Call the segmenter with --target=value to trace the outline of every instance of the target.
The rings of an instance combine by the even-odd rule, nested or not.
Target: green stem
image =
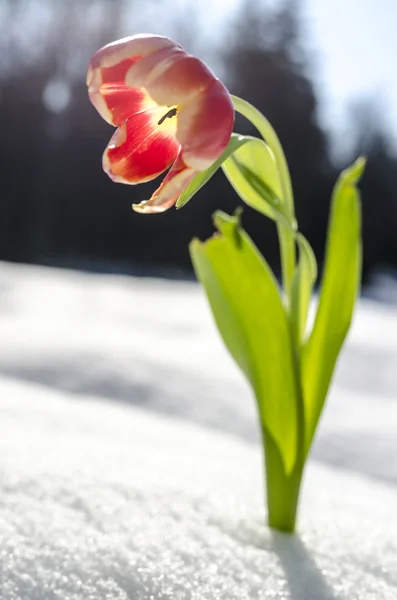
[[[305,445],[305,421],[303,397],[300,375],[300,365],[299,354],[294,345],[291,329],[291,342],[294,353],[294,369],[296,389],[297,426],[296,461],[291,473],[286,474],[284,464],[279,449],[262,424],[262,437],[265,454],[267,499],[268,511],[268,523],[270,527],[289,533],[294,533],[296,524],[296,517],[303,474],[306,460]]]
[[[277,446],[268,433],[264,429],[263,434],[263,438],[266,462],[266,484],[268,515],[268,523],[270,527],[284,532],[291,533],[295,532],[297,510],[298,506],[304,463],[298,460],[291,473],[287,475],[284,469],[283,461]]]
[[[277,445],[267,431],[262,419],[262,435],[265,454],[268,518],[269,526],[279,530],[292,533],[295,529],[296,523],[296,517],[303,473],[305,464],[305,424],[304,403],[300,369],[300,347],[296,340],[293,322],[289,317],[289,324],[293,356],[295,381],[297,418],[296,427],[296,460],[291,473],[286,474],[283,460]],[[281,144],[275,131],[264,115],[249,103],[237,97],[232,96],[235,108],[254,125],[270,148],[274,155],[280,178],[282,193],[282,200],[289,224],[295,222],[293,193],[288,165]],[[283,285],[286,298],[287,309],[290,317],[292,301],[292,284],[296,266],[296,256],[295,233],[292,227],[278,219],[277,225],[280,249]],[[258,400],[258,407],[262,403]]]
[[[232,96],[233,102],[236,110],[251,122],[257,129],[272,151],[274,155],[279,172],[282,189],[283,201],[291,222],[294,222],[294,204],[292,186],[288,166],[281,144],[275,131],[269,122],[260,111],[246,101],[236,96]],[[294,237],[294,232],[284,224],[278,223],[278,233],[280,244],[281,263],[283,284],[288,306],[290,306],[291,299],[292,281],[295,269],[296,255],[296,251]]]
[[[292,285],[296,259],[295,242],[294,235],[289,228],[279,221],[277,227],[280,249],[281,268],[283,285],[288,308],[291,308]]]

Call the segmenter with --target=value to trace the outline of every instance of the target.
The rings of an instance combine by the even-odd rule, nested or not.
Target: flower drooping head
[[[102,117],[117,128],[103,155],[103,168],[115,182],[134,184],[150,181],[172,166],[162,183],[149,200],[133,206],[138,212],[151,213],[162,212],[173,206],[185,188],[198,172],[206,169],[222,154],[230,139],[234,122],[234,108],[229,93],[223,84],[201,60],[189,54],[180,46],[166,37],[142,34],[122,39],[101,48],[91,59],[87,76],[87,82],[90,99]]]

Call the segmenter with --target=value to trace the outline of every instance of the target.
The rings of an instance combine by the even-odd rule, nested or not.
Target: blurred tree
[[[367,164],[361,185],[363,209],[363,257],[365,274],[369,275],[375,266],[397,266],[397,153],[392,148],[386,132],[386,125],[383,120],[383,116],[373,98],[369,100],[365,99],[354,104],[351,110],[351,120],[358,135],[352,151],[352,157],[363,153],[367,158]]]
[[[158,181],[138,187],[113,184],[101,170],[101,155],[113,131],[99,116],[86,98],[85,71],[91,54],[103,44],[119,36],[126,9],[130,10],[134,0],[75,0],[64,3],[57,0],[0,0],[0,18],[3,26],[0,38],[0,123],[3,139],[0,149],[0,259],[63,264],[78,267],[130,269],[158,265],[190,269],[187,244],[193,236],[206,237],[212,233],[211,215],[217,207],[230,212],[241,203],[220,171],[185,209],[147,218],[131,212],[131,203],[147,198],[158,185]],[[300,224],[320,257],[323,249],[330,193],[336,174],[329,157],[327,140],[317,121],[317,101],[309,75],[309,62],[304,51],[298,0],[287,0],[277,11],[266,9],[259,0],[246,0],[227,35],[227,50],[223,56],[227,82],[233,92],[248,99],[266,114],[280,135],[291,169]],[[365,180],[365,207],[366,265],[371,266],[378,261],[397,262],[394,213],[395,209],[395,161],[383,143],[372,146],[371,160]],[[273,266],[278,264],[278,253],[273,224],[246,207],[243,221]],[[384,210],[372,216],[376,206],[369,198],[382,198]],[[161,0],[148,0],[139,8],[142,12],[152,3],[158,12]],[[237,120],[236,130],[253,133],[244,121]],[[192,29],[192,49],[201,33]]]
[[[83,4],[78,0],[63,3],[52,0],[2,0],[0,7],[3,27],[0,42],[1,53],[0,72],[0,126],[3,133],[3,143],[0,150],[2,183],[0,209],[0,256],[8,260],[41,261],[64,254],[77,255],[79,251],[76,229],[76,204],[72,201],[79,196],[79,212],[83,203],[80,193],[80,168],[70,171],[71,159],[82,154],[79,148],[80,136],[86,134],[91,140],[91,153],[95,157],[100,140],[93,112],[87,110],[87,95],[82,95],[86,66],[90,56],[99,46],[115,37],[120,23],[122,0],[88,0]],[[80,113],[88,115],[81,128],[75,125],[81,125]],[[63,209],[74,206],[73,214]]]

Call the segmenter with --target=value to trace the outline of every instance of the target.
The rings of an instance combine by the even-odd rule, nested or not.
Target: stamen
[[[177,115],[177,108],[173,108],[167,112],[158,122],[158,125],[161,125],[167,118],[171,118]]]

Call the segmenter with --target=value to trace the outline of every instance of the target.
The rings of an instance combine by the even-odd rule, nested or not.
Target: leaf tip
[[[178,199],[175,204],[175,209],[178,210],[185,206],[185,204],[187,204],[190,198],[185,196],[183,193]]]
[[[189,250],[193,250],[203,245],[204,245],[205,242],[203,242],[197,237],[193,237],[189,243]]]
[[[213,216],[214,225],[221,235],[227,238],[234,239],[236,246],[239,246],[241,242],[241,216],[243,212],[243,208],[238,206],[232,215],[228,215],[222,211],[216,211]],[[218,234],[215,233],[213,237],[217,237]]]
[[[357,185],[363,175],[367,160],[365,156],[359,156],[352,165],[348,167],[343,171],[342,176],[344,181],[349,184],[353,185]]]

